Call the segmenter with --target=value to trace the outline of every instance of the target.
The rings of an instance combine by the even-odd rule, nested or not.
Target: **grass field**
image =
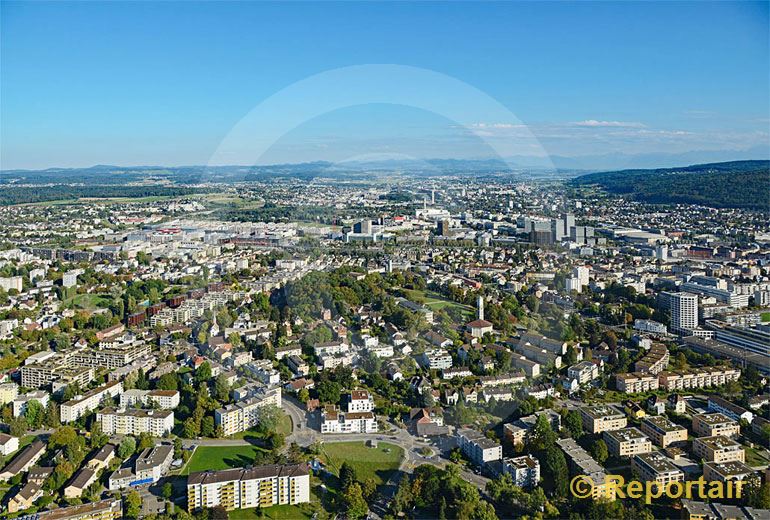
[[[441,295],[433,291],[413,290],[406,290],[407,297],[411,300],[422,303],[433,311],[452,308],[460,311],[468,318],[472,317],[476,311],[472,306],[465,305],[446,299]]]
[[[762,322],[766,322],[770,321],[770,312],[763,312],[765,313],[761,313],[760,318]]]
[[[78,294],[64,302],[65,305],[72,303],[75,307],[86,310],[94,310],[100,308],[107,308],[113,300],[108,295],[104,295],[88,293],[83,294]]]
[[[245,509],[229,511],[229,518],[233,520],[247,520],[260,518],[274,520],[293,520],[308,519],[312,517],[313,511],[309,504],[301,504],[297,505],[278,505],[262,509],[260,517],[256,508]]]
[[[764,454],[753,448],[745,446],[745,452],[746,464],[750,466],[763,466],[767,465],[770,461],[766,458],[765,458]]]
[[[266,451],[261,448],[251,445],[245,446],[200,446],[196,448],[191,458],[181,472],[182,475],[187,475],[194,472],[209,470],[219,470],[231,468],[236,468],[249,466],[255,459],[258,453]]]
[[[284,414],[279,421],[275,431],[288,437],[292,430],[292,422],[290,416]],[[264,436],[255,429],[252,429],[234,434],[229,438],[236,439],[260,439]]]
[[[363,441],[328,443],[324,444],[320,459],[327,465],[327,469],[338,476],[339,468],[345,461],[355,469],[358,479],[362,481],[372,477],[378,485],[384,484],[394,471],[398,469],[405,453],[401,447],[388,443],[380,442],[377,448],[367,447]]]

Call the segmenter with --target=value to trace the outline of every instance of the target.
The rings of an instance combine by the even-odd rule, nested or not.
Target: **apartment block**
[[[607,446],[610,454],[617,457],[627,457],[652,452],[652,441],[637,428],[632,427],[618,430],[606,431],[602,434]]]
[[[192,512],[217,506],[221,506],[229,511],[239,509],[262,507],[269,507],[273,505],[291,505],[310,502],[310,472],[307,464],[295,464],[293,465],[274,465],[258,466],[247,469],[231,469],[220,471],[193,473],[188,476],[187,483],[188,511]]]
[[[703,466],[703,475],[706,480],[711,481],[719,481],[723,482],[732,481],[745,481],[758,478],[757,473],[743,462],[737,461],[729,462],[705,462]]]
[[[321,433],[325,434],[342,433],[376,433],[378,429],[376,418],[373,412],[343,412],[339,411],[334,407],[328,407],[322,412]]]
[[[475,463],[479,465],[492,461],[502,459],[502,445],[495,440],[485,437],[482,433],[472,429],[463,428],[457,430],[457,437],[458,445],[462,452]]]
[[[730,438],[722,436],[696,438],[693,442],[693,452],[697,457],[706,461],[718,463],[738,461],[739,462],[745,462],[745,452],[742,445]]]
[[[581,385],[586,384],[599,377],[599,366],[591,361],[583,361],[569,367],[567,373],[569,379],[575,379]]]
[[[248,397],[242,400],[219,409],[215,410],[215,424],[223,428],[225,435],[229,436],[239,432],[245,431],[256,426],[259,422],[260,408],[267,406],[275,406],[280,408],[282,403],[281,387],[270,388],[260,392],[250,392],[251,397]]]
[[[664,344],[658,343],[654,343],[644,357],[635,363],[634,368],[635,372],[644,372],[652,374],[657,374],[663,371],[667,367],[669,360],[669,353],[668,349]]]
[[[348,412],[371,412],[374,408],[374,402],[373,398],[369,392],[364,390],[354,390],[345,397]]]
[[[103,432],[109,435],[133,435],[137,436],[143,433],[149,433],[156,437],[161,437],[170,432],[174,426],[174,413],[170,410],[132,409],[116,410],[109,407],[97,413],[96,419],[100,424]]]
[[[665,448],[668,446],[686,442],[688,437],[688,433],[687,429],[671,421],[663,415],[650,416],[643,419],[641,425],[641,431],[650,438],[655,445]]]
[[[685,389],[691,389],[704,388],[716,386],[721,386],[729,382],[738,380],[741,373],[740,369],[715,367],[713,368],[703,368],[684,371],[664,371],[658,374],[659,386],[664,389],[669,391],[673,391]]]
[[[62,404],[60,408],[60,415],[62,423],[67,423],[72,422],[91,411],[97,409],[104,400],[114,398],[124,392],[123,391],[122,381],[115,381],[94,389],[84,394]]]
[[[540,465],[537,459],[529,455],[503,459],[503,472],[509,474],[512,478],[515,485],[525,489],[530,489],[534,487],[539,483],[540,477]]]
[[[706,437],[721,436],[732,437],[738,435],[740,431],[740,427],[738,423],[730,419],[726,416],[720,413],[711,413],[709,414],[702,414],[694,415],[692,421],[692,428],[694,433],[700,437]]]
[[[584,428],[590,433],[597,434],[605,431],[618,430],[627,427],[627,418],[625,414],[613,406],[609,405],[599,405],[595,406],[588,406],[580,408],[581,415]]]
[[[684,481],[684,473],[667,457],[660,452],[653,452],[649,453],[637,455],[632,459],[632,467],[637,470],[641,480],[650,482],[654,481],[664,485],[670,482],[679,481]]]
[[[180,402],[180,393],[175,390],[150,390],[128,389],[120,395],[120,407],[125,408],[136,406],[149,406],[153,404],[157,405],[159,408],[168,410],[176,408]]]
[[[639,372],[631,372],[633,373],[616,374],[616,387],[618,391],[626,393],[638,393],[657,390],[659,385],[658,377],[654,374]]]

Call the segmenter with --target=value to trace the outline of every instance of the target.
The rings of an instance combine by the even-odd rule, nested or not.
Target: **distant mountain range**
[[[599,186],[610,193],[629,197],[636,200],[652,203],[690,203],[719,208],[728,207],[768,211],[770,203],[770,161],[750,160],[695,165],[678,168],[650,169],[640,169],[593,173],[577,177],[571,181],[576,186]]]

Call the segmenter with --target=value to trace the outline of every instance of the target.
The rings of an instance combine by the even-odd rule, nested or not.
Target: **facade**
[[[122,381],[114,381],[92,390],[81,396],[75,398],[62,404],[60,408],[61,421],[64,423],[72,422],[91,411],[97,409],[104,400],[113,398],[120,395],[123,391]]]
[[[2,406],[13,401],[18,395],[18,386],[14,383],[2,383],[0,386],[0,406]]]
[[[364,390],[354,390],[346,396],[347,410],[349,412],[372,412],[374,408],[374,402],[373,398],[369,392]]]
[[[502,459],[502,445],[496,441],[486,437],[481,433],[475,430],[464,428],[457,430],[457,437],[458,445],[462,452],[475,463],[479,465],[492,461]]]
[[[110,435],[132,435],[137,436],[143,433],[149,433],[156,437],[162,437],[171,431],[174,426],[174,412],[170,410],[132,409],[116,410],[109,407],[97,413],[96,421],[100,423],[103,433]]]
[[[641,427],[641,431],[651,439],[654,444],[663,448],[668,446],[686,442],[688,437],[688,433],[687,429],[674,423],[664,416],[660,415],[647,417],[642,420]]]
[[[720,436],[704,437],[696,438],[693,442],[693,451],[696,456],[707,462],[721,463],[734,461],[745,462],[745,452],[742,446],[731,438]]]
[[[757,478],[756,472],[744,463],[739,461],[732,461],[719,463],[715,462],[706,462],[703,466],[703,475],[706,480],[711,481],[719,481],[723,482],[732,481],[745,481]]]
[[[631,427],[619,430],[605,431],[603,437],[607,445],[610,454],[617,457],[627,457],[652,452],[652,443],[649,438],[636,428]]]
[[[708,408],[709,412],[719,412],[731,419],[737,421],[744,419],[749,423],[753,420],[754,414],[750,411],[745,409],[718,396],[710,396],[708,400]]]
[[[627,427],[627,418],[625,414],[613,406],[607,405],[598,405],[596,406],[590,406],[582,407],[580,410],[584,428],[590,433],[594,434],[601,433],[605,431],[618,430]]]
[[[220,505],[228,511],[239,509],[261,507],[269,507],[273,505],[291,505],[310,502],[310,473],[307,464],[297,464],[295,465],[277,465],[259,466],[248,469],[232,469],[220,471],[194,473],[188,476],[187,484],[188,510],[191,512]]]
[[[635,363],[634,368],[635,372],[644,372],[652,374],[657,374],[666,369],[670,357],[668,349],[664,344],[658,343],[654,343],[644,357]]]
[[[515,485],[525,489],[530,489],[534,487],[539,483],[540,477],[540,465],[537,459],[529,455],[503,459],[503,472],[509,474],[512,478]]]
[[[732,437],[738,435],[740,431],[740,427],[738,423],[732,420],[720,413],[713,413],[709,414],[702,414],[694,415],[692,421],[692,428],[694,433],[700,437],[706,437],[721,436]]]

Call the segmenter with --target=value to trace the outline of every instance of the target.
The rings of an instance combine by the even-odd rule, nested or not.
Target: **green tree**
[[[206,383],[211,379],[212,375],[212,371],[210,363],[207,360],[200,365],[196,371],[195,377],[196,381],[200,386]]]
[[[26,409],[24,414],[28,425],[31,430],[36,430],[40,428],[43,422],[44,416],[44,409],[40,402],[36,400],[32,400],[27,403]]]
[[[142,432],[139,437],[136,449],[137,453],[142,451],[148,448],[151,448],[155,446],[155,441],[151,433],[147,432]]]
[[[354,482],[343,491],[342,498],[343,509],[348,519],[355,520],[365,518],[369,511],[368,505],[363,495],[361,485],[356,482]]]
[[[158,381],[157,388],[163,390],[170,390],[168,391],[178,390],[178,383],[176,375],[173,373],[168,373],[161,376]]]
[[[543,474],[551,476],[550,483],[550,488],[552,495],[560,497],[566,497],[568,490],[568,467],[563,452],[557,446],[552,445],[547,447],[544,455],[543,462],[544,469]]]
[[[141,509],[142,499],[138,492],[132,489],[125,497],[124,502],[125,509],[124,509],[126,518],[134,519],[138,519]]]
[[[582,419],[580,413],[576,410],[568,410],[563,417],[563,423],[566,430],[573,439],[579,439],[584,433]]]
[[[339,476],[341,487],[344,490],[357,481],[357,475],[355,469],[351,465],[346,462],[343,462],[340,468],[339,472]]]
[[[118,447],[117,452],[119,458],[124,460],[134,453],[136,449],[136,441],[134,437],[130,436],[125,436],[121,441]]]
[[[593,457],[596,461],[600,463],[604,463],[608,459],[609,455],[608,448],[604,440],[601,439],[594,443],[591,449]]]

